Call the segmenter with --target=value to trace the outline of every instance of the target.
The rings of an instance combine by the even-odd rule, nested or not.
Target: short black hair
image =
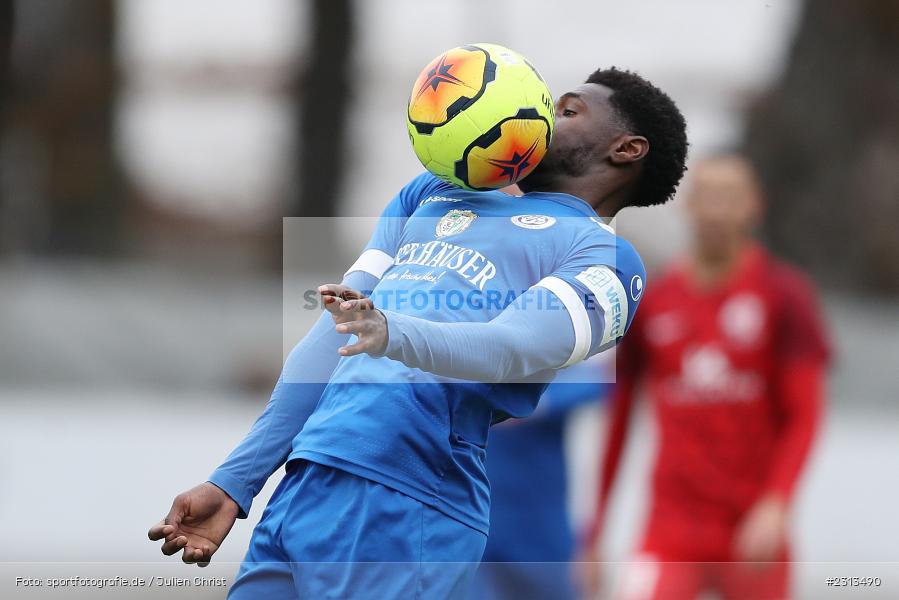
[[[646,137],[650,145],[649,151],[643,162],[643,169],[635,192],[628,206],[649,206],[663,204],[672,198],[685,171],[688,145],[685,119],[672,99],[661,90],[635,72],[613,68],[597,70],[587,78],[586,83],[600,84],[614,91],[609,100],[625,126],[632,134]]]

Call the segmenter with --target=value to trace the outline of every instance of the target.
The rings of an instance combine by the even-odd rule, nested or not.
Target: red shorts
[[[751,563],[729,562],[672,562],[660,557],[645,554],[638,556],[626,566],[621,583],[615,596],[619,600],[696,600],[702,593],[712,591],[724,600],[783,600],[788,597],[789,562],[770,563],[760,566]]]
[[[784,548],[777,562],[760,564],[733,561],[732,549],[735,530],[732,526],[705,522],[710,527],[704,531],[709,535],[697,535],[695,528],[691,536],[673,538],[670,534],[679,527],[655,527],[651,518],[639,555],[626,566],[615,597],[619,600],[694,600],[704,593],[713,592],[725,600],[783,600],[789,596],[789,551]]]

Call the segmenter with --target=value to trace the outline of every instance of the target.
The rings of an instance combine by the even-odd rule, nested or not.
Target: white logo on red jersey
[[[721,330],[727,338],[737,346],[746,347],[755,345],[760,341],[765,319],[765,309],[762,300],[755,294],[744,292],[735,295],[726,301],[720,310],[718,317]]]
[[[714,343],[688,349],[682,356],[680,377],[671,382],[675,401],[682,403],[745,402],[758,398],[763,389],[763,383],[758,374],[734,369],[726,353]]]
[[[687,386],[698,390],[705,389],[724,388],[730,368],[728,357],[714,346],[709,345],[684,353],[682,361],[682,379]]]

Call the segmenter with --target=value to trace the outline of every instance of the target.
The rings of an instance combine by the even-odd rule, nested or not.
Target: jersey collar
[[[587,202],[580,198],[566,193],[558,192],[530,192],[524,197],[534,197],[553,201],[564,205],[574,209],[588,217],[600,218],[592,207]]]

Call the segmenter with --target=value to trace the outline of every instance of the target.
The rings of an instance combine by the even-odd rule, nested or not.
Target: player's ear
[[[649,142],[644,136],[626,135],[620,137],[616,141],[610,154],[610,161],[617,166],[640,161],[648,154],[649,148]]]

